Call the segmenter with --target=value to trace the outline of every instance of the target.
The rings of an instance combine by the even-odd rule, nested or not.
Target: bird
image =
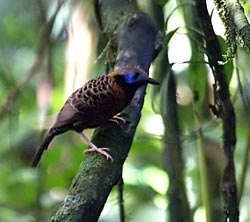
[[[123,119],[118,114],[130,103],[137,89],[143,85],[148,84],[159,85],[158,81],[152,78],[148,77],[147,72],[138,67],[122,67],[110,73],[99,76],[92,79],[87,82],[81,87],[71,94],[71,95],[66,101],[57,116],[55,122],[49,130],[42,141],[40,146],[37,150],[32,161],[32,167],[36,168],[45,150],[47,150],[50,143],[54,137],[67,131],[72,130],[78,133],[82,139],[88,143],[90,147],[84,152],[97,152],[105,156],[107,160],[113,161],[112,157],[108,152],[110,148],[98,148],[83,132],[84,129],[93,128],[97,127],[113,118],[117,120]]]

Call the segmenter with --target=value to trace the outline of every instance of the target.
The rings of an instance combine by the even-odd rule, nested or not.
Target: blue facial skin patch
[[[124,75],[124,78],[127,83],[133,83],[140,82],[141,80],[141,78],[138,72],[132,71]]]

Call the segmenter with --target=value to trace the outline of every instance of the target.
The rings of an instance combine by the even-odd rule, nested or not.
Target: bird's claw
[[[124,124],[126,123],[126,120],[122,117],[121,113],[119,113],[117,114],[110,119],[108,120],[115,123],[116,123],[118,126],[120,121],[121,122]]]
[[[113,158],[112,157],[107,151],[111,150],[110,149],[105,147],[103,148],[92,147],[84,151],[84,153],[97,152],[101,154],[106,157],[107,160],[109,160],[110,158],[111,162],[113,162]]]

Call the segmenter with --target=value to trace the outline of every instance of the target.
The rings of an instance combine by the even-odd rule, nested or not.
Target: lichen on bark
[[[225,35],[226,41],[228,48],[226,54],[225,56],[224,54],[224,60],[225,62],[229,59],[233,58],[236,52],[238,46],[245,49],[245,50],[249,51],[250,47],[250,26],[248,21],[244,13],[244,9],[243,8],[238,0],[214,0],[215,5],[218,11],[220,17],[225,27]]]

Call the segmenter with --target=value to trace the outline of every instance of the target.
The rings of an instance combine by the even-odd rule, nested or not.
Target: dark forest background
[[[89,0],[62,1],[36,0],[9,1],[1,0],[0,5],[0,130],[1,137],[0,156],[0,221],[32,222],[37,221],[47,221],[58,208],[63,200],[84,156],[82,151],[88,147],[74,132],[68,132],[58,137],[51,143],[49,151],[43,156],[39,169],[35,170],[30,167],[33,155],[47,129],[51,126],[56,115],[70,93],[89,79],[105,73],[106,50],[109,46],[103,37],[95,17],[93,1]],[[123,168],[124,190],[124,197],[127,221],[139,222],[164,221],[173,221],[173,196],[175,187],[169,186],[176,179],[184,194],[179,200],[184,203],[187,215],[192,215],[185,221],[204,222],[223,221],[223,202],[221,182],[227,160],[222,148],[223,138],[222,120],[216,116],[216,112],[212,112],[215,99],[213,86],[214,79],[204,43],[205,36],[196,14],[195,1],[175,0],[139,0],[132,2],[141,10],[149,14],[154,20],[163,34],[164,40],[162,50],[150,68],[150,74],[161,82],[161,88],[148,87],[141,118],[127,159]],[[249,69],[250,53],[243,47],[236,47],[228,37],[228,29],[219,16],[213,1],[207,0],[207,6],[213,27],[222,50],[225,75],[235,113],[237,143],[234,154],[238,198],[241,222],[250,222],[249,204],[250,198],[249,170],[250,130],[250,76]],[[98,221],[118,221],[119,216],[117,191],[114,187]],[[250,1],[241,1],[246,17],[250,16]],[[91,136],[93,130],[86,130],[87,135]],[[182,171],[175,173],[176,167]]]

